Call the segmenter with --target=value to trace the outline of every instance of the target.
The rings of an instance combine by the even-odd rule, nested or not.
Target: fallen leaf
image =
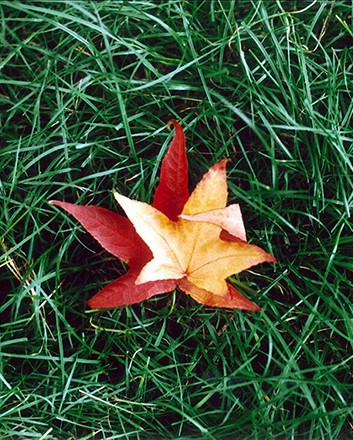
[[[71,213],[93,237],[108,251],[129,265],[129,271],[123,276],[106,286],[87,303],[93,308],[109,308],[141,302],[155,295],[170,291],[178,287],[198,302],[210,306],[243,309],[257,311],[261,309],[247,299],[231,285],[226,282],[227,278],[262,262],[275,262],[275,257],[258,247],[247,243],[245,229],[239,205],[235,204],[227,206],[228,193],[226,175],[226,160],[216,163],[203,177],[189,197],[188,190],[188,170],[184,132],[177,121],[172,120],[175,130],[173,139],[161,166],[161,175],[152,206],[136,200],[132,200],[114,191],[114,196],[127,215],[127,218],[100,207],[92,206],[83,206],[57,201],[49,202]]]

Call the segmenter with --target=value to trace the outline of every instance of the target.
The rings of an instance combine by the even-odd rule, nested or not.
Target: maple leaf
[[[92,236],[109,252],[130,265],[127,273],[109,284],[88,301],[90,308],[109,308],[141,302],[155,295],[171,291],[178,287],[198,302],[210,306],[243,309],[257,311],[261,309],[247,299],[230,284],[226,282],[227,278],[262,262],[275,262],[275,257],[258,247],[247,243],[245,229],[239,205],[235,204],[226,206],[228,195],[226,175],[226,160],[216,163],[203,177],[189,197],[188,190],[188,170],[184,132],[179,123],[172,119],[175,133],[167,154],[162,162],[160,182],[156,190],[152,206],[136,200],[132,200],[114,191],[114,196],[127,215],[127,218],[97,206],[83,206],[57,201],[50,202],[72,214]]]

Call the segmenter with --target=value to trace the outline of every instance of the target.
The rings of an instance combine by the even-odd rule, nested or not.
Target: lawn
[[[353,4],[346,0],[327,1],[121,0],[1,1],[0,114],[0,439],[353,439],[353,223]],[[159,167],[174,133],[167,126],[169,119],[177,119],[185,130],[191,189],[214,163],[228,157],[229,203],[240,203],[249,240],[277,257],[277,264],[261,264],[230,279],[247,297],[263,308],[259,313],[202,306],[179,290],[161,295],[135,305],[103,310],[90,310],[86,303],[98,290],[125,272],[127,268],[104,249],[68,214],[47,203],[52,199],[98,205],[120,213],[111,190],[150,203],[159,179]]]

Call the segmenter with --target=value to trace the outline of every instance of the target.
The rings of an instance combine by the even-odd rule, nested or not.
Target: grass
[[[279,439],[345,439],[353,437],[353,305],[353,228],[352,224],[353,192],[352,5],[343,0],[329,1],[165,1],[8,1],[0,1],[1,30],[0,85],[1,112],[0,187],[0,286],[1,292],[0,437],[28,439],[206,438]],[[124,269],[71,218],[47,204],[53,198],[84,204],[92,203],[116,210],[111,190],[115,187],[127,195],[149,201],[158,178],[158,168],[172,135],[165,123],[175,117],[185,127],[192,185],[216,161],[229,156],[230,201],[240,201],[249,238],[276,256],[278,265],[261,265],[233,279],[263,310],[260,314],[204,308],[177,291],[134,306],[99,312],[88,311],[85,301]]]

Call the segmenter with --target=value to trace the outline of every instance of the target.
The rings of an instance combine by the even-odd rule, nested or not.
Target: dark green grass
[[[0,63],[1,137],[0,164],[0,287],[1,291],[0,438],[91,438],[340,439],[353,438],[353,305],[353,235],[352,6],[350,2],[262,1],[82,1],[0,1],[1,51]],[[163,295],[139,305],[103,312],[89,312],[85,301],[125,270],[68,216],[47,203],[54,198],[84,204],[92,203],[116,210],[111,191],[115,187],[125,194],[150,202],[158,177],[158,167],[173,134],[165,127],[169,118],[177,118],[185,128],[192,186],[214,162],[229,156],[229,199],[241,203],[249,239],[275,255],[279,264],[258,266],[235,277],[233,281],[264,310],[257,314],[205,308],[178,292]]]

